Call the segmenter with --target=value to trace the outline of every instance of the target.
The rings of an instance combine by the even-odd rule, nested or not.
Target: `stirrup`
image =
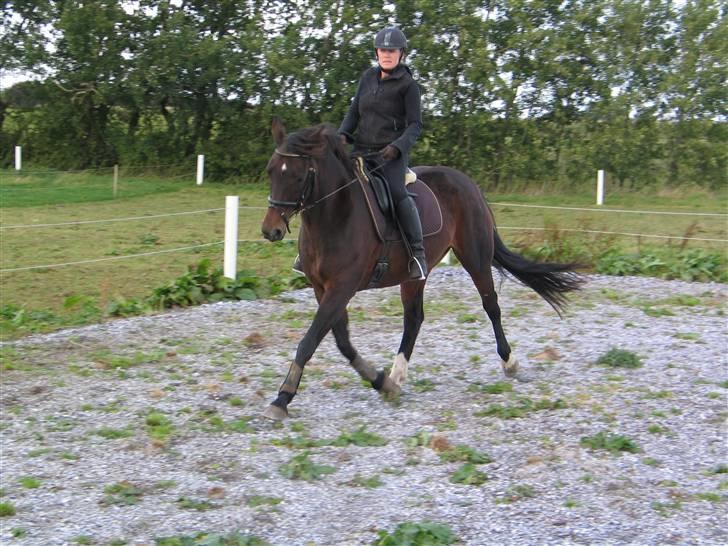
[[[301,260],[300,259],[300,255],[296,255],[292,268],[293,272],[294,272],[300,275],[305,276],[305,274],[302,268]]]
[[[425,280],[427,275],[426,262],[424,266],[420,261],[420,258],[412,257],[409,264],[410,280]],[[412,264],[414,261],[414,267]]]

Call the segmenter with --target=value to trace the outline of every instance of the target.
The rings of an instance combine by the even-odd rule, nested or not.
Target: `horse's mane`
[[[335,127],[329,123],[323,123],[302,129],[287,135],[286,146],[287,151],[313,157],[313,158],[322,159],[326,158],[328,154],[333,154],[342,164],[346,169],[348,173],[352,172],[351,163],[348,152],[343,144],[339,135]]]

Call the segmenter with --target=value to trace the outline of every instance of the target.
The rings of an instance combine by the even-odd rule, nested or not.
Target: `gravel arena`
[[[369,545],[404,523],[434,522],[449,527],[462,545],[631,544],[726,544],[728,494],[726,286],[631,277],[590,276],[582,291],[574,294],[563,320],[533,292],[506,278],[498,288],[504,328],[522,368],[516,380],[504,377],[489,323],[472,282],[460,267],[440,267],[431,274],[425,293],[425,317],[401,397],[389,401],[364,384],[327,336],[306,368],[301,389],[284,424],[268,421],[260,415],[273,398],[316,308],[312,290],[291,291],[271,300],[220,303],[35,336],[2,344],[3,362],[0,431],[2,455],[0,542],[9,545],[112,544],[155,545],[173,537],[182,538],[236,533],[260,539],[249,544],[292,545]],[[401,337],[402,317],[398,288],[359,293],[349,305],[351,339],[361,355],[380,369],[391,365]],[[612,348],[638,355],[640,367],[615,367],[597,363]]]

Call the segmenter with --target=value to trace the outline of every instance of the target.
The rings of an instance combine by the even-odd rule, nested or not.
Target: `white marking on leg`
[[[283,163],[281,168],[281,172],[284,173],[286,172],[287,168],[287,167],[286,163]]]
[[[407,376],[408,360],[405,358],[403,353],[399,353],[396,357],[389,375],[390,379],[400,387],[405,381]]]
[[[503,360],[503,370],[506,376],[511,377],[515,376],[518,370],[518,362],[513,353],[511,353],[507,362]]]

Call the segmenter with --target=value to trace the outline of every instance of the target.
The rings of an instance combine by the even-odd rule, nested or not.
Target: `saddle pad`
[[[436,197],[430,188],[422,180],[418,179],[413,183],[407,185],[407,191],[412,195],[417,207],[421,222],[424,237],[436,235],[442,230],[443,222],[441,209]],[[378,236],[381,241],[401,241],[401,235],[391,221],[388,222],[377,203],[375,194],[369,183],[358,179],[364,193],[365,201]]]

